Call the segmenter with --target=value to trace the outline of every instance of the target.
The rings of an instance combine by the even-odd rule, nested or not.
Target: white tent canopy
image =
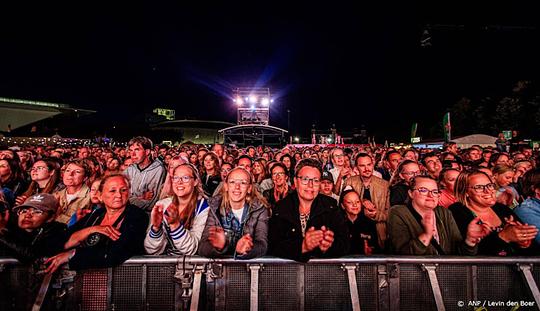
[[[457,144],[459,148],[468,148],[474,145],[479,145],[483,147],[491,146],[493,147],[497,146],[495,144],[497,137],[492,136],[483,134],[473,134],[471,135],[465,136],[455,139],[451,140],[451,141],[456,143]]]

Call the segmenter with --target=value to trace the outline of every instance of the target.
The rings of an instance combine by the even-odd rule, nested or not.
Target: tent
[[[463,149],[465,148],[469,148],[474,145],[479,145],[483,147],[491,146],[493,147],[497,146],[495,144],[497,137],[492,136],[483,134],[473,134],[471,135],[465,136],[451,140],[451,141],[456,143],[458,147]]]

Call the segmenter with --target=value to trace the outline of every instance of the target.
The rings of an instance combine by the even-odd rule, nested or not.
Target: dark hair
[[[202,160],[203,160],[203,164],[202,166],[205,173],[207,173],[206,170],[206,168],[204,166],[204,159],[209,156],[211,157],[211,159],[214,163],[215,171],[214,169],[215,175],[219,175],[220,168],[220,164],[218,156],[215,153],[211,152],[207,152],[204,156]]]
[[[242,155],[236,159],[235,162],[235,166],[238,166],[241,159],[248,159],[250,161],[250,165],[254,164],[253,163],[253,162],[252,158],[247,155]]]
[[[491,155],[489,162],[489,167],[493,167],[497,164],[495,164],[498,160],[500,157],[505,156],[509,159],[510,159],[510,155],[506,154],[508,153],[500,152],[502,153],[496,153]]]
[[[399,151],[395,150],[392,150],[388,151],[385,155],[384,160],[389,161],[390,155],[394,154],[398,154],[401,155],[401,153]]]
[[[368,154],[363,152],[361,152],[357,154],[355,158],[355,165],[357,165],[358,159],[362,157],[368,157],[372,159],[373,162],[373,158]]]
[[[530,170],[524,174],[523,179],[523,190],[525,197],[535,197],[535,190],[540,188],[540,167],[535,169]]]
[[[298,174],[301,169],[305,167],[311,167],[316,168],[319,172],[322,177],[322,164],[318,160],[310,158],[306,158],[301,160],[296,164],[295,169],[295,177],[298,177]]]
[[[152,149],[153,145],[151,140],[149,138],[142,136],[138,136],[133,138],[128,142],[128,146],[131,146],[135,144],[140,144],[145,150],[148,149]]]
[[[84,160],[80,159],[75,159],[65,163],[64,167],[67,168],[68,165],[72,164],[78,166],[82,168],[84,172],[84,177],[89,177],[92,175],[92,171],[88,164]]]
[[[461,172],[457,169],[449,167],[450,168],[443,168],[440,173],[438,178],[438,182],[439,186],[441,189],[443,188],[442,183],[444,180],[447,173],[451,171],[455,171],[459,173],[458,174]]]
[[[46,193],[51,194],[57,185],[57,184],[60,179],[60,169],[61,167],[58,162],[53,160],[49,158],[42,158],[44,159],[37,160],[34,164],[41,161],[45,163],[47,167],[48,171],[52,172],[46,185],[40,193]],[[38,183],[36,181],[32,181],[26,191],[21,195],[28,197],[34,194],[39,187]]]
[[[283,163],[279,162],[274,162],[269,170],[271,176],[274,169],[274,168],[278,167],[282,168],[287,176],[288,176],[289,172],[287,168]]]
[[[409,190],[414,190],[418,181],[418,179],[426,179],[434,181],[437,185],[438,188],[439,186],[439,185],[435,179],[429,176],[425,175],[421,175],[411,178],[411,180],[409,182]]]
[[[345,197],[345,196],[349,194],[350,193],[357,193],[357,194],[360,198],[359,194],[353,189],[347,189],[342,192],[339,198],[339,205],[341,208]],[[360,199],[362,199],[361,197]]]
[[[437,159],[439,159],[437,153],[435,152],[428,152],[430,153],[426,153],[423,157],[421,161],[421,163],[425,166],[426,166],[426,162],[427,158],[432,157],[437,157]]]

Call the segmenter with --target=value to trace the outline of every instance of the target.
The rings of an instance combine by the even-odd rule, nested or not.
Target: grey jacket
[[[160,191],[167,172],[162,163],[158,160],[154,160],[149,166],[142,170],[141,170],[137,164],[130,165],[123,173],[129,178],[131,185],[129,202],[133,205],[141,208],[149,213],[159,198]],[[151,200],[140,199],[146,191],[152,191],[154,195]]]
[[[245,222],[244,220],[243,230],[244,234],[249,233],[253,240],[253,247],[251,251],[244,255],[236,255],[235,258],[240,259],[247,259],[264,256],[266,254],[268,246],[268,223],[270,215],[270,209],[258,200],[254,200],[250,203]],[[231,247],[236,247],[236,245],[226,245],[222,251],[215,249],[208,240],[210,228],[216,226],[222,227],[218,215],[222,197],[217,196],[209,199],[209,210],[206,225],[201,238],[198,250],[198,255],[206,257],[223,257],[229,251]]]

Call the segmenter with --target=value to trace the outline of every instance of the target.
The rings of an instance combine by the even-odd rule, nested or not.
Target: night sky
[[[320,129],[329,128],[333,122],[340,129],[365,128],[379,139],[407,139],[412,122],[419,122],[419,134],[441,121],[443,115],[450,106],[463,96],[475,97],[508,93],[516,81],[522,79],[538,80],[540,51],[537,11],[529,7],[434,7],[405,4],[399,5],[381,4],[377,7],[326,1],[324,5],[266,2],[262,5],[229,3],[217,5],[206,2],[204,6],[164,5],[149,1],[141,6],[131,4],[119,7],[52,6],[2,10],[0,62],[0,96],[63,103],[79,108],[98,110],[91,123],[102,128],[128,121],[135,115],[160,107],[176,109],[177,118],[211,119],[235,122],[236,114],[229,96],[232,88],[239,86],[269,86],[276,97],[271,112],[271,124],[287,129],[287,109],[291,110],[291,134],[306,135],[314,121]],[[427,24],[431,25],[431,47],[422,47],[419,42]]]

